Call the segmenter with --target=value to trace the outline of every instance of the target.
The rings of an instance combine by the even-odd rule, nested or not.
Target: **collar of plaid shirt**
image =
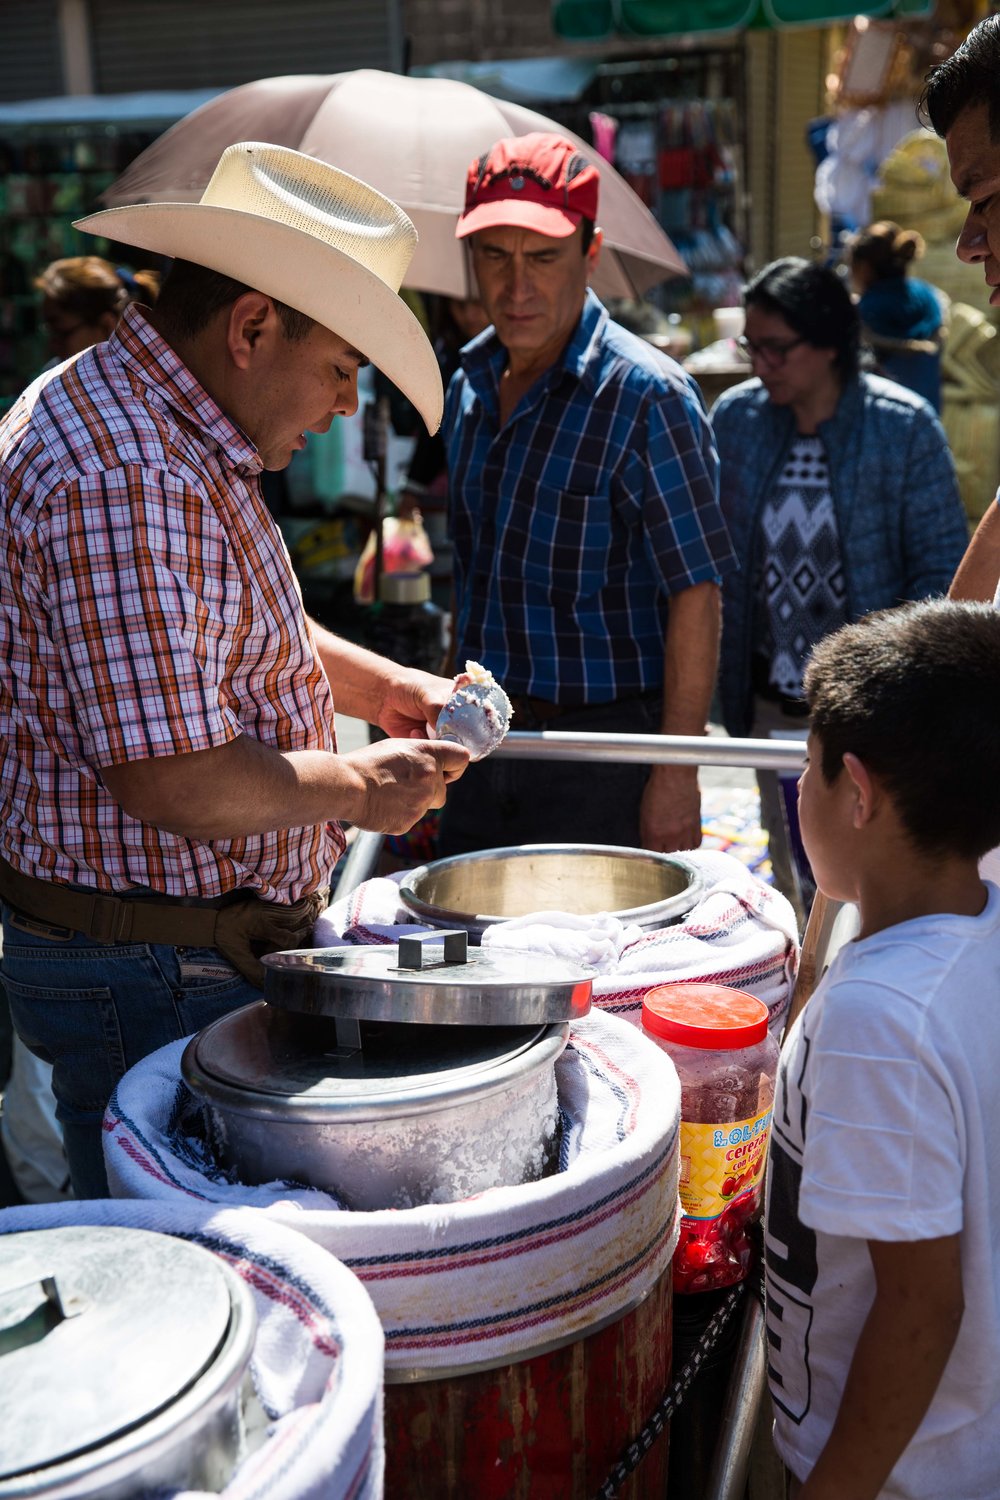
[[[284,542],[261,498],[257,478],[262,466],[255,449],[135,307],[127,309],[117,333],[27,390],[0,426],[0,501],[7,544],[0,552],[0,590],[14,606],[0,618],[0,648],[11,669],[0,681],[0,784],[3,790],[2,854],[23,873],[104,890],[142,886],[167,895],[214,897],[239,888],[288,904],[326,884],[345,840],[335,823],[204,845],[130,820],[101,786],[101,765],[213,748],[245,733],[281,750],[334,749],[332,695],[315,651]]]
[[[263,465],[255,446],[200,385],[175,352],[154,330],[139,309],[133,305],[126,309],[109,343],[125,369],[129,370],[142,385],[152,390],[177,419],[202,440],[215,444],[235,470],[245,475],[258,475]]]

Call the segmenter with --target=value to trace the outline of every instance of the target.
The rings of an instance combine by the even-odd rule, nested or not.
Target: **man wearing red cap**
[[[454,549],[456,658],[480,660],[509,691],[518,729],[704,734],[717,665],[720,578],[734,562],[717,495],[717,456],[700,396],[679,366],[612,322],[589,286],[602,247],[597,218],[599,173],[570,142],[552,133],[503,140],[471,165],[458,237],[469,237],[480,297],[493,324],[466,349],[449,391],[444,419]],[[583,840],[669,850],[697,847],[702,836],[696,768],[551,763],[500,758],[477,765],[450,791],[441,826],[442,855],[505,844]]]

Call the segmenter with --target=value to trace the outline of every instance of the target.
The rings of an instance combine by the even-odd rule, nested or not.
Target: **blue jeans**
[[[0,975],[8,996],[14,1026],[29,1050],[53,1065],[52,1085],[63,1130],[73,1189],[77,1198],[108,1197],[102,1145],[102,1118],[112,1093],[122,1075],[152,1051],[192,1034],[227,1013],[261,998],[260,991],[241,976],[217,950],[136,943],[104,944],[78,933],[30,919],[3,905],[3,948]]]

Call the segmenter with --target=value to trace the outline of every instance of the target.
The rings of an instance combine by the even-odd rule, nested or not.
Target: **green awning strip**
[[[769,25],[776,28],[809,25],[818,26],[851,19],[859,14],[877,18],[931,15],[935,0],[880,0],[860,6],[856,0],[554,0],[552,11],[555,34],[569,40],[591,41],[604,39],[615,34],[646,38],[718,31],[729,31],[752,25]]]
[[[620,13],[616,28],[621,34],[648,37],[661,35],[664,16],[668,18],[671,32],[699,32],[732,30],[750,24],[758,7],[758,0],[665,0],[620,0],[617,8]]]

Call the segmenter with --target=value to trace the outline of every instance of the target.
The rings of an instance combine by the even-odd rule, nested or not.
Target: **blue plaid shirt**
[[[525,395],[504,427],[498,431],[499,382],[508,356],[491,328],[466,347],[448,392],[443,429],[447,446],[457,617],[457,661],[480,660],[511,691],[567,705],[608,702],[662,686],[669,596],[703,581],[718,581],[735,563],[718,499],[718,459],[700,396],[686,373],[610,320],[598,297],[588,291],[580,322],[562,357]]]

